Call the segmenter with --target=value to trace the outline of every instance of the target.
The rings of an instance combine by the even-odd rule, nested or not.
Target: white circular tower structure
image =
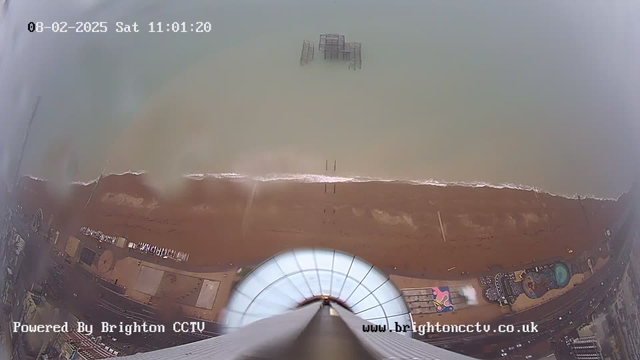
[[[317,300],[328,299],[346,308],[361,318],[378,325],[386,325],[388,329],[396,329],[396,323],[401,326],[412,325],[412,317],[401,293],[384,273],[359,257],[338,251],[323,249],[298,249],[281,253],[267,260],[250,272],[235,289],[225,310],[225,325],[230,332],[261,319],[284,313]],[[412,332],[401,333],[410,336]]]

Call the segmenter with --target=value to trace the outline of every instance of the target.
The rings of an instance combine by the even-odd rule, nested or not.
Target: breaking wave
[[[469,181],[442,181],[431,179],[422,180],[410,179],[388,179],[373,177],[351,176],[353,177],[337,176],[330,176],[319,174],[308,174],[292,173],[272,174],[256,176],[233,173],[195,173],[183,175],[186,178],[197,180],[212,179],[231,179],[250,180],[262,182],[281,181],[288,181],[304,183],[351,183],[384,182],[404,184],[420,186],[456,187],[508,189],[528,191],[571,199],[577,199],[578,195],[573,195],[554,193],[531,186],[508,183],[491,183],[479,181],[467,182]],[[110,173],[104,176],[119,176],[130,175],[139,176],[147,173],[144,171],[126,171],[128,172]],[[89,181],[75,181],[71,184],[88,186],[95,183],[99,178]],[[590,195],[579,195],[582,199],[588,198],[598,200],[618,200],[614,198],[603,198]],[[37,181],[47,181],[44,179],[29,175],[25,176]]]

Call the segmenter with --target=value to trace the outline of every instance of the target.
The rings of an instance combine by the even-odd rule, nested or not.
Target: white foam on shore
[[[113,173],[109,173],[104,176],[104,177],[109,176],[113,176],[133,175],[137,176],[145,174],[145,171],[126,171],[128,172]],[[93,184],[97,182],[99,178],[97,178],[90,181],[73,181],[72,184],[75,185],[82,185],[84,186]],[[32,178],[41,181],[45,181],[42,179],[33,177],[29,175]]]
[[[508,183],[501,183],[497,184],[479,181],[467,182],[469,181],[442,181],[431,179],[424,180],[406,179],[388,179],[372,177],[367,177],[355,176],[351,177],[337,176],[331,176],[319,174],[307,174],[291,173],[271,174],[258,176],[254,176],[235,173],[196,173],[183,175],[186,178],[197,180],[210,179],[235,179],[250,180],[262,182],[281,181],[288,181],[304,183],[355,183],[378,182],[392,182],[420,186],[432,186],[447,187],[452,186],[478,188],[511,189],[515,190],[532,191],[543,194],[571,199],[577,199],[579,195],[571,195],[554,193],[531,186]],[[138,176],[146,174],[146,171],[128,171],[117,173],[109,173],[104,176],[114,176],[133,175]],[[99,178],[89,181],[75,181],[71,184],[85,186],[93,184],[97,182]],[[590,195],[580,195],[581,200],[586,198],[598,200],[618,200],[615,198],[603,198]],[[46,181],[45,179],[29,175],[25,176],[37,181]]]

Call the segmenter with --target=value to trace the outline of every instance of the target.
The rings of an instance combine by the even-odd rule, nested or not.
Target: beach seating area
[[[165,248],[142,242],[140,243],[129,242],[125,247],[129,250],[138,250],[143,253],[150,254],[166,259],[170,259],[181,262],[185,262],[188,261],[190,254],[185,252],[177,251],[173,249]],[[119,239],[125,239],[122,237],[112,236],[104,234],[102,231],[90,229],[91,228],[83,227],[79,230],[83,235],[94,238],[102,242],[106,242],[117,246],[124,247],[124,244],[120,244]]]
[[[164,259],[171,259],[177,261],[188,261],[189,257],[188,253],[177,251],[172,249],[164,248],[148,244],[149,243],[137,243],[137,249],[141,252],[154,255],[160,257]]]
[[[118,237],[116,236],[112,236],[104,234],[102,231],[95,230],[85,227],[80,228],[80,233],[86,236],[88,236],[98,240],[101,242],[105,242],[110,243],[115,245],[117,241]]]

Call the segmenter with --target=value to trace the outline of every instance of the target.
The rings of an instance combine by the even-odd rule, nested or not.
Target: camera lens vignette
[[[633,1],[446,2],[359,0],[314,1],[272,0],[203,1],[3,0],[0,7],[0,228],[1,287],[0,359],[408,359],[640,359],[640,276],[637,205],[640,126],[640,4]]]

